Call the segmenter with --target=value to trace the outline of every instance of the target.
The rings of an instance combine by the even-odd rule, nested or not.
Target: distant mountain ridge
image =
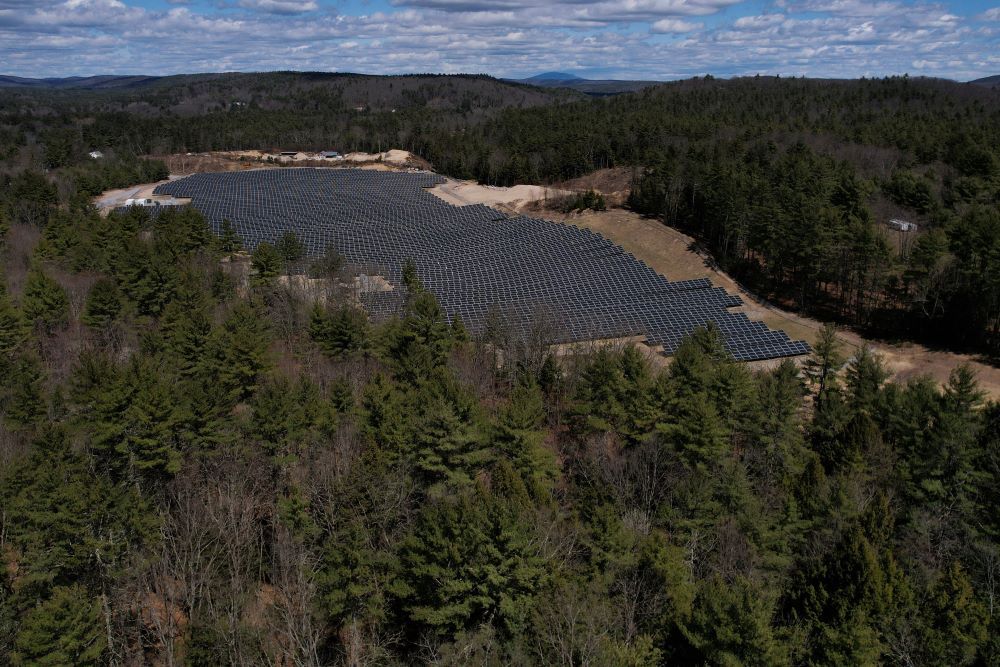
[[[994,75],[970,81],[969,83],[985,87],[994,88],[1000,87],[1000,75]]]
[[[616,80],[612,79],[600,80],[586,79],[573,74],[561,72],[546,72],[524,79],[506,79],[507,81],[547,88],[566,88],[594,96],[614,95],[624,93],[637,91],[652,86],[659,85],[662,81],[638,80]]]
[[[372,75],[332,72],[269,72],[265,73],[215,73],[168,75],[105,75],[37,78],[8,75],[0,75],[0,88],[91,91],[140,89],[160,83],[199,83],[214,79],[272,74],[298,75],[307,78],[325,77],[366,78],[398,78],[390,75]],[[562,88],[593,96],[605,96],[637,91],[667,82],[655,80],[588,79],[571,73],[551,71],[520,79],[510,78],[494,79],[499,82],[532,86],[538,88]],[[985,88],[1000,88],[1000,75],[992,75],[967,82]],[[400,75],[399,78],[432,77],[437,75]],[[471,78],[480,78],[476,75],[465,75]]]
[[[43,78],[30,78],[7,75],[0,75],[0,87],[38,88],[61,89],[85,89],[92,90],[134,87],[156,82],[164,77],[157,76],[135,75],[100,75],[87,77]]]
[[[424,108],[486,115],[496,108],[527,107],[585,98],[584,93],[563,88],[528,85],[481,75],[403,75],[393,76],[322,72],[286,72],[256,73],[208,73],[161,76],[104,76],[37,79],[0,75],[0,114],[6,108],[24,109],[47,104],[49,100],[76,99],[81,108],[98,108],[102,111],[122,111],[141,116],[177,115],[188,117],[223,111],[239,112],[257,108],[268,111],[314,111],[325,109],[355,113],[390,112]]]
[[[551,81],[556,82],[585,81],[584,78],[571,74],[559,72],[546,72],[521,80],[525,82],[532,82]]]

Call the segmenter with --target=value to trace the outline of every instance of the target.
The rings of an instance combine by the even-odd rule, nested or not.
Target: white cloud
[[[851,16],[883,16],[906,12],[908,8],[897,2],[874,1],[864,0],[805,0],[798,3],[791,3],[787,5],[791,11],[801,11],[820,12]]]
[[[315,0],[239,0],[239,6],[248,9],[258,10],[266,13],[277,14],[297,14],[316,11],[318,6]]]
[[[723,75],[773,73],[842,77],[924,71],[959,78],[973,78],[1000,71],[998,35],[987,15],[1000,15],[1000,9],[969,17],[958,0],[906,4],[887,0],[776,0],[777,12],[760,14],[734,0],[506,0],[488,3],[475,0],[403,0],[386,10],[365,12],[366,5],[358,4],[341,14],[330,12],[320,0],[219,0],[213,7],[199,1],[162,9],[143,9],[136,0],[0,0],[0,71],[29,77],[113,72],[153,74],[198,71],[290,69],[379,72],[487,72],[501,76],[522,76],[550,70],[571,71],[602,78],[675,78],[710,72]],[[678,35],[665,41],[656,34]]]
[[[785,14],[770,14],[766,15],[748,16],[741,17],[734,22],[733,26],[738,29],[765,29],[784,22],[787,18]]]
[[[655,33],[684,33],[693,31],[702,27],[703,23],[694,23],[676,19],[661,19],[651,24],[651,31]]]

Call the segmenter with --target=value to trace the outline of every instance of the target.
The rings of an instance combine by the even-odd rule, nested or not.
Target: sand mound
[[[474,204],[482,204],[490,206],[502,206],[519,210],[528,203],[561,197],[571,193],[563,190],[534,185],[519,185],[508,187],[485,186],[471,181],[458,181],[450,180],[434,188],[429,191],[449,203],[460,206]]]
[[[346,161],[357,163],[380,162],[398,166],[415,166],[420,160],[410,152],[397,149],[393,149],[380,153],[374,153],[356,152],[350,153],[344,156]]]

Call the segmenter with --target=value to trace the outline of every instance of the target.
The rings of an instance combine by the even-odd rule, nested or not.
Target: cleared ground
[[[385,170],[429,169],[429,163],[407,151],[395,149],[379,153],[351,152],[338,159],[324,158],[317,152],[299,152],[292,156],[283,156],[277,151],[265,151],[255,150],[153,155],[147,157],[163,161],[172,174],[187,175],[191,174],[265,168],[277,168],[288,165],[303,167],[346,167]]]
[[[102,211],[108,211],[114,208],[125,205],[126,200],[130,199],[147,198],[153,198],[153,192],[156,187],[167,182],[176,177],[170,179],[153,183],[139,185],[127,188],[106,191],[96,198],[94,202],[95,206]]]
[[[498,208],[507,212],[518,212],[528,205],[565,196],[571,193],[567,190],[533,185],[518,185],[511,187],[501,187],[481,185],[472,181],[461,181],[449,179],[444,183],[431,189],[431,193],[450,204],[458,206],[481,204]]]

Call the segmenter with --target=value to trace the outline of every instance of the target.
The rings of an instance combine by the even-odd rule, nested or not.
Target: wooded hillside
[[[865,348],[848,361],[827,328],[808,363],[755,371],[728,358],[713,329],[694,334],[665,369],[629,346],[558,358],[547,349],[544,327],[522,341],[505,329],[501,316],[478,341],[445,319],[434,297],[407,271],[410,296],[403,318],[372,323],[338,284],[345,266],[335,249],[306,261],[294,236],[242,258],[232,229],[217,238],[193,209],[99,215],[89,202],[100,190],[162,179],[167,169],[144,154],[249,147],[415,150],[444,172],[491,182],[556,181],[603,166],[635,167],[631,207],[696,232],[725,267],[763,292],[810,310],[890,332],[995,350],[1000,303],[999,100],[990,89],[932,81],[691,80],[610,99],[575,101],[479,78],[380,80],[371,110],[359,111],[333,86],[292,85],[280,75],[236,77],[242,91],[260,85],[253,104],[206,110],[236,90],[188,80],[142,101],[135,91],[21,91],[0,100],[0,664],[595,665],[994,665],[1000,663],[1000,405],[984,400],[968,367],[958,367],[944,388],[926,379],[890,384],[876,354]],[[288,261],[307,262],[311,277],[331,280],[321,302],[306,298],[279,277]],[[895,245],[879,224],[887,215],[906,215],[922,226],[911,246]]]
[[[0,577],[0,661],[21,664],[707,664],[993,664],[1000,655],[997,595],[1000,407],[984,402],[968,369],[959,368],[943,391],[928,380],[888,385],[877,357],[864,349],[846,367],[829,330],[802,376],[791,362],[757,373],[727,358],[716,331],[702,330],[680,348],[668,370],[655,370],[636,349],[606,350],[561,361],[546,352],[543,335],[518,343],[498,324],[481,341],[446,323],[434,298],[413,280],[405,318],[374,326],[335,288],[324,305],[309,304],[276,278],[294,243],[257,249],[247,291],[228,256],[240,243],[231,233],[215,238],[195,211],[165,212],[152,221],[140,211],[101,219],[79,199],[53,211],[42,228],[16,221],[5,234],[6,287],[0,299],[0,541],[6,565]],[[310,269],[318,277],[339,270],[333,255]]]

